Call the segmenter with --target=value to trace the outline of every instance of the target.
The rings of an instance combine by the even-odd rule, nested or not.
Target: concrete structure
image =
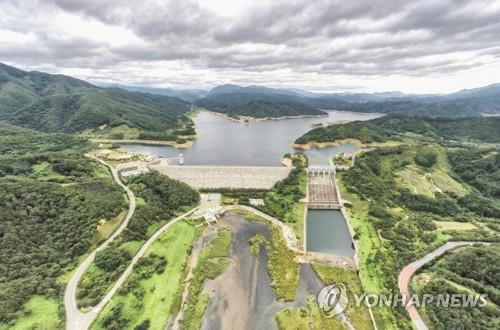
[[[249,201],[250,205],[255,206],[264,206],[265,204],[264,200],[260,198],[255,199],[253,198],[249,198]]]
[[[125,177],[129,177],[136,176],[150,172],[148,171],[150,170],[146,167],[139,167],[136,169],[120,172],[121,176],[125,178]]]
[[[226,212],[220,206],[216,206],[216,207],[209,208],[204,214],[203,216],[206,222],[209,224],[218,222],[218,218],[224,214]]]
[[[340,209],[341,205],[339,194],[336,184],[335,172],[335,168],[330,166],[323,167],[310,167],[307,169],[308,177],[308,185],[307,189],[308,193],[308,208],[317,209]]]
[[[262,167],[228,166],[172,166],[161,164],[150,165],[150,168],[158,171],[170,177],[186,183],[195,188],[243,188],[270,189],[278,181],[287,177],[292,168],[284,167]]]

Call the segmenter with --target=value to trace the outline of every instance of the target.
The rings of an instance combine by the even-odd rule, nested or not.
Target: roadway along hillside
[[[121,182],[119,175],[117,170],[102,160],[91,157],[109,168],[116,183],[122,187],[126,191],[129,201],[129,209],[126,217],[120,225],[106,241],[91,253],[78,267],[68,283],[64,295],[64,302],[66,313],[66,329],[71,330],[86,330],[104,307],[108,303],[119,288],[125,281],[136,263],[157,238],[168,228],[180,220],[194,212],[196,208],[170,221],[159,229],[150,237],[133,258],[131,262],[125,271],[121,275],[110,290],[99,304],[92,308],[85,314],[78,309],[76,295],[77,286],[85,271],[94,259],[97,252],[103,249],[120,234],[127,226],[134,213],[136,206],[136,201],[135,196],[131,190]]]
[[[439,257],[449,250],[463,246],[469,246],[475,244],[484,244],[488,245],[492,243],[484,242],[474,242],[459,241],[455,242],[448,242],[435,250],[429,253],[420,259],[411,263],[405,267],[403,269],[400,273],[398,279],[398,284],[401,295],[405,300],[410,297],[409,284],[412,276],[417,270],[429,262]],[[427,328],[415,306],[409,304],[406,308],[413,323],[418,330],[427,330]]]
[[[126,191],[129,201],[129,208],[125,219],[109,238],[89,255],[80,265],[76,270],[67,285],[64,296],[64,302],[66,313],[66,328],[70,330],[85,329],[88,327],[97,313],[94,313],[94,309],[92,309],[87,313],[82,313],[78,308],[76,298],[76,292],[78,284],[85,271],[94,259],[97,252],[102,250],[121,233],[127,226],[134,213],[136,206],[135,196],[132,191],[121,182],[117,170],[105,162],[97,158],[91,157],[110,169],[114,180],[119,185]]]

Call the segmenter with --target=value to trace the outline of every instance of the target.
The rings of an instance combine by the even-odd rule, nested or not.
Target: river
[[[317,117],[273,120],[257,121],[243,124],[203,110],[194,119],[198,137],[190,148],[184,149],[178,149],[167,146],[160,146],[129,144],[123,144],[122,147],[130,151],[147,151],[154,155],[165,157],[178,157],[179,152],[185,154],[185,165],[230,165],[253,166],[279,166],[281,158],[285,153],[297,151],[291,146],[296,139],[312,128],[312,124],[344,120],[367,120],[379,117],[382,114],[370,113],[360,113],[336,111],[328,111],[328,117]],[[352,152],[360,148],[351,144],[345,144],[341,146],[321,149],[315,149],[304,151],[309,158],[311,165],[327,165],[330,156],[343,152]]]

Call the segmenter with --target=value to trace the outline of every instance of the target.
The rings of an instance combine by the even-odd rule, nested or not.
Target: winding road
[[[126,191],[129,201],[129,208],[125,219],[109,238],[108,238],[85,259],[78,267],[68,283],[64,295],[64,304],[66,312],[66,329],[71,330],[84,330],[88,329],[92,322],[110,300],[119,288],[125,281],[136,263],[159,236],[167,229],[180,220],[194,212],[195,208],[170,221],[159,229],[150,237],[133,258],[131,262],[125,271],[121,275],[99,304],[91,308],[88,312],[84,313],[80,311],[77,305],[76,292],[78,284],[85,271],[95,258],[96,253],[102,250],[119,235],[120,235],[127,226],[134,213],[136,206],[135,194],[126,186],[121,181],[117,170],[107,163],[95,157],[90,157],[108,167],[111,171],[114,181]]]
[[[474,242],[459,241],[455,242],[448,242],[421,258],[411,263],[405,267],[403,269],[400,273],[398,279],[398,284],[400,292],[405,302],[410,297],[409,284],[412,276],[417,270],[429,262],[439,257],[449,250],[463,246],[469,246],[475,244],[483,244],[487,245],[492,244],[487,242]],[[409,303],[406,307],[406,309],[413,323],[418,330],[426,330],[428,329],[415,306]]]

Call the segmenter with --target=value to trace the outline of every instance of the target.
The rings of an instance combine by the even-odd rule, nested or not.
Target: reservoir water
[[[194,119],[198,137],[190,148],[182,149],[166,146],[127,144],[121,146],[128,150],[138,152],[144,151],[166,158],[176,158],[180,152],[185,155],[185,165],[279,166],[283,154],[301,150],[294,150],[292,146],[296,139],[312,128],[313,124],[345,120],[353,121],[358,120],[367,120],[379,117],[382,114],[374,114],[333,111],[328,111],[328,117],[303,118],[259,121],[243,124],[209,112],[201,112]],[[354,253],[350,234],[345,220],[341,212],[336,210],[308,210],[307,219],[307,251],[330,253],[338,255],[352,257]],[[350,144],[345,144],[340,146],[321,149],[313,149],[302,151],[308,156],[310,165],[328,165],[330,156],[341,153],[357,151],[360,147]]]
[[[123,144],[124,148],[130,151],[146,151],[152,154],[164,157],[177,157],[179,153],[184,153],[186,165],[231,165],[254,166],[279,166],[281,158],[285,153],[294,152],[292,145],[296,139],[312,128],[313,124],[344,120],[367,120],[379,117],[382,114],[370,113],[359,113],[336,111],[328,111],[328,117],[319,117],[273,120],[260,121],[243,124],[203,110],[194,119],[198,137],[194,142],[192,147],[185,149],[178,149],[167,146],[162,146]],[[343,152],[351,152],[360,148],[349,143],[336,147],[309,150],[305,151],[311,165],[324,165],[329,164],[329,156]]]
[[[307,214],[306,241],[307,246],[305,250],[309,251],[327,253],[333,254],[341,256],[352,257],[354,254],[354,250],[346,221],[342,213],[338,210],[323,210],[309,209]]]

